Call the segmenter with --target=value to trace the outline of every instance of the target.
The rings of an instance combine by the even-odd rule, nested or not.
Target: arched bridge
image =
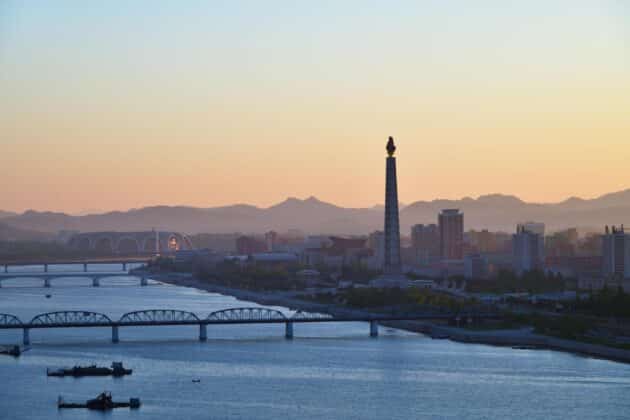
[[[17,317],[13,315],[9,314],[0,313],[0,326],[18,325],[22,325],[22,321]]]
[[[31,325],[41,325],[50,327],[57,326],[109,326],[113,321],[106,315],[101,313],[85,311],[57,311],[36,315],[30,322]]]
[[[208,315],[207,320],[210,321],[230,323],[230,322],[239,323],[246,321],[249,323],[258,322],[281,321],[287,320],[287,317],[281,312],[277,310],[261,307],[247,307],[243,308],[233,308],[216,311]]]
[[[82,328],[97,327],[112,327],[112,342],[119,342],[119,327],[127,327],[181,325],[197,325],[199,329],[199,339],[203,341],[207,339],[207,325],[276,323],[285,324],[285,338],[293,338],[293,323],[332,322],[370,322],[370,336],[378,336],[378,322],[410,320],[467,320],[471,322],[482,319],[493,319],[502,318],[502,314],[495,312],[460,312],[438,313],[421,313],[390,315],[355,312],[350,315],[334,316],[327,314],[298,311],[289,317],[279,310],[262,307],[242,307],[219,310],[212,312],[205,318],[200,317],[193,312],[169,309],[156,309],[128,312],[115,321],[105,314],[96,312],[71,310],[44,313],[34,316],[28,324],[23,322],[15,315],[0,313],[0,329],[23,329],[23,341],[26,346],[30,343],[29,331],[33,329],[78,327]]]
[[[197,315],[191,312],[176,310],[152,309],[154,310],[146,310],[130,312],[123,315],[118,322],[122,325],[125,324],[131,324],[160,323],[199,322],[200,320]]]
[[[328,314],[319,313],[313,312],[307,312],[300,310],[292,315],[290,319],[294,321],[315,321],[333,319],[332,315]]]

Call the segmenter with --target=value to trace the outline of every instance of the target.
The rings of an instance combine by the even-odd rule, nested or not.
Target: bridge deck
[[[247,324],[283,324],[288,322],[297,323],[347,322],[369,322],[374,321],[378,322],[397,321],[432,320],[446,320],[451,319],[457,316],[465,317],[469,316],[477,318],[490,319],[501,318],[499,314],[470,315],[462,314],[428,314],[424,315],[379,316],[363,316],[336,318],[304,319],[293,319],[289,318],[283,319],[261,320],[206,320],[208,319],[181,321],[148,321],[120,322],[116,321],[110,322],[86,323],[66,323],[34,324],[28,323],[4,325],[0,325],[0,329],[20,329],[73,328],[116,327],[162,326],[201,325],[224,325]]]
[[[87,259],[65,260],[42,260],[8,261],[0,261],[0,266],[42,266],[47,265],[51,266],[58,265],[73,265],[86,264],[90,265],[99,264],[143,264],[148,262],[154,254],[150,254],[145,258],[132,257],[126,258],[123,257],[119,258]]]
[[[47,278],[88,278],[97,276],[102,277],[110,276],[115,277],[138,277],[139,275],[120,270],[121,271],[86,271],[58,272],[52,271],[46,272],[26,273],[18,272],[0,273],[0,280],[17,278],[15,279],[24,278],[34,278],[38,279]]]

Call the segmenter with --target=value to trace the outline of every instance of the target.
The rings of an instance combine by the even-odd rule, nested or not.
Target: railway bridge
[[[195,325],[199,327],[199,340],[203,341],[207,340],[207,325],[264,324],[285,324],[285,338],[292,339],[294,334],[294,324],[305,323],[354,322],[364,322],[369,323],[370,336],[374,337],[378,336],[378,322],[410,320],[456,320],[465,319],[471,321],[483,319],[501,318],[501,314],[492,312],[470,312],[412,313],[393,315],[368,313],[353,311],[342,316],[298,311],[289,316],[278,310],[264,307],[240,307],[219,310],[212,312],[205,317],[201,317],[192,312],[180,310],[163,309],[140,310],[123,314],[120,318],[115,320],[106,314],[88,311],[60,311],[38,314],[26,323],[14,315],[0,313],[0,330],[17,329],[23,330],[23,345],[30,345],[30,331],[34,329],[69,328],[111,328],[111,342],[118,343],[120,328],[137,327]]]

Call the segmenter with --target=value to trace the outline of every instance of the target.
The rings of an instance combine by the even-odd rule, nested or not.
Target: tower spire
[[[399,217],[397,187],[396,158],[393,156],[396,149],[393,137],[390,136],[387,143],[386,149],[388,153],[386,160],[386,183],[385,206],[385,218],[384,222],[385,244],[384,272],[387,274],[399,274],[401,270],[400,245]]]

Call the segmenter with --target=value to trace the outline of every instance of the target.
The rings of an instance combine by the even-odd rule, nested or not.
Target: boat
[[[6,346],[0,346],[0,354],[4,354],[16,357],[20,356],[21,352],[22,352],[19,346],[17,345],[10,345]]]
[[[84,403],[79,403],[65,402],[62,396],[59,396],[57,404],[59,408],[85,408],[93,410],[107,411],[116,408],[123,408],[127,407],[132,409],[139,408],[141,404],[140,399],[136,398],[130,398],[128,402],[117,402],[113,400],[110,392],[104,391],[95,398],[88,400]]]
[[[125,369],[122,362],[112,362],[111,368],[105,367],[97,367],[96,365],[84,366],[75,366],[71,368],[64,368],[53,370],[47,369],[47,376],[58,377],[71,376],[75,377],[90,376],[113,376],[118,377],[132,374],[132,369]]]
[[[46,294],[45,296],[46,298],[50,298],[53,296],[50,294]]]
[[[511,347],[513,348],[511,349],[522,350],[534,350],[538,349],[538,347],[534,345],[516,345]]]

